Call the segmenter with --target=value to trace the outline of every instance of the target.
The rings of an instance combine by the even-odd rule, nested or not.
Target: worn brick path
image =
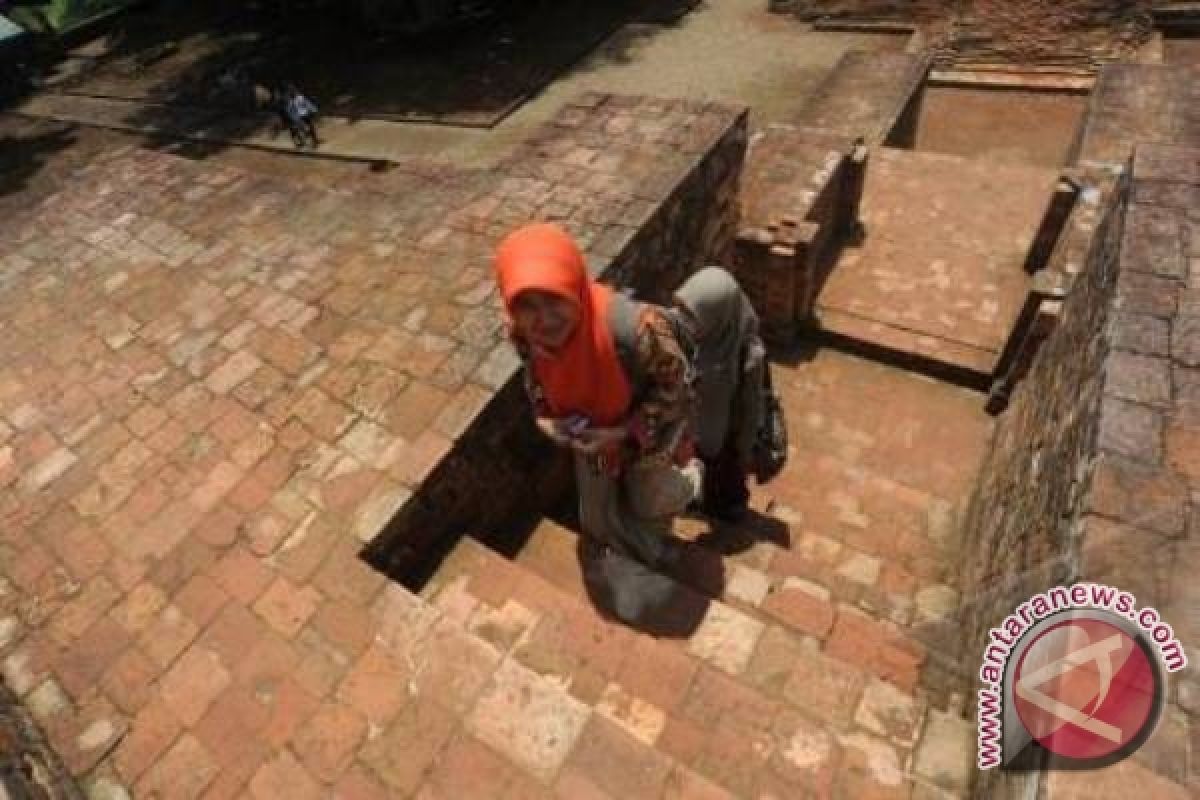
[[[696,543],[675,575],[679,583],[670,607],[636,630],[601,619],[587,597],[574,533],[548,519],[537,526],[514,564],[466,538],[425,591],[441,618],[487,642],[472,645],[437,680],[463,708],[461,727],[444,729],[446,748],[432,763],[425,797],[484,796],[491,780],[518,787],[529,796],[624,798],[954,797],[965,794],[975,739],[950,676],[957,670],[943,625],[957,603],[954,519],[980,463],[991,427],[975,394],[831,351],[820,351],[811,362],[776,364],[776,375],[795,433],[795,453],[784,475],[758,493],[758,507],[775,499],[769,516],[739,527],[713,530],[699,520],[680,523],[680,535]],[[463,773],[463,763],[490,764],[485,778]],[[531,775],[554,786],[552,793],[528,783]],[[422,664],[424,644],[403,656]],[[461,794],[439,794],[449,780]],[[720,575],[718,551],[730,554]]]
[[[829,350],[781,353],[775,373],[793,429],[794,451],[786,473],[755,495],[756,516],[732,528],[682,520],[674,602],[641,630],[609,622],[587,596],[575,534],[557,522],[541,519],[514,561],[464,537],[419,596],[388,580],[361,560],[361,549],[408,500],[513,372],[513,354],[501,338],[486,258],[495,237],[527,218],[564,219],[601,269],[666,207],[657,224],[675,230],[694,207],[665,204],[736,115],[705,104],[588,96],[564,110],[550,127],[495,171],[463,172],[413,163],[381,176],[349,175],[327,187],[130,148],[103,154],[67,180],[49,182],[0,226],[0,664],[6,684],[44,728],[69,769],[98,797],[577,798],[947,798],[967,793],[974,742],[952,614],[959,603],[957,522],[993,430],[976,393]],[[1013,214],[985,245],[966,235],[980,218],[994,219],[998,195],[978,170],[965,175],[980,192],[931,203],[948,245],[944,262],[971,266],[968,274],[939,266],[908,199],[931,184],[905,178],[914,165],[940,165],[946,185],[963,189],[960,160],[884,151],[872,163],[899,201],[877,188],[860,263],[842,262],[845,298],[921,335],[892,346],[920,354],[926,337],[993,349],[1004,326],[1008,287],[987,283],[997,239],[1016,271],[1051,183],[1044,171],[1010,167]],[[915,266],[917,276],[881,275],[863,253]],[[968,229],[945,221],[981,204]]]
[[[419,484],[512,371],[513,353],[502,345],[488,258],[495,237],[528,218],[558,219],[574,230],[598,263],[619,250],[737,116],[711,105],[584,96],[506,164],[482,174],[417,165],[327,189],[128,147],[105,153],[0,225],[0,590],[0,657],[5,681],[38,720],[72,772],[110,797],[122,786],[144,797],[354,796],[396,785],[396,772],[422,748],[439,752],[440,705],[408,702],[411,681],[398,679],[387,643],[403,632],[405,608],[420,616],[422,607],[362,561],[359,552]],[[403,727],[387,727],[399,713],[420,723],[418,741],[405,745]]]

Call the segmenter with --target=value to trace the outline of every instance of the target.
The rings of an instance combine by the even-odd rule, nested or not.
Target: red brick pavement
[[[5,681],[36,713],[70,770],[90,785],[127,787],[138,796],[203,797],[355,796],[415,787],[447,742],[469,763],[481,758],[457,722],[496,667],[490,644],[460,631],[362,562],[358,553],[409,496],[511,372],[487,262],[491,245],[510,226],[534,218],[561,220],[602,265],[736,118],[727,108],[586,95],[499,170],[474,175],[422,164],[328,190],[128,147],[102,154],[53,191],[0,224],[0,570],[4,616],[0,655]],[[407,649],[422,641],[427,658],[456,667],[423,671]],[[511,791],[522,798],[528,777],[515,776]]]
[[[511,652],[513,660],[559,685],[568,697],[624,731],[627,750],[611,761],[645,766],[633,787],[602,770],[581,776],[574,766],[611,738],[590,721],[556,775],[559,793],[598,791],[601,797],[658,797],[661,771],[702,780],[715,797],[953,797],[966,793],[974,750],[974,729],[964,716],[963,666],[953,648],[953,615],[960,593],[955,522],[979,468],[993,428],[977,394],[832,351],[819,351],[811,362],[775,364],[775,377],[794,432],[794,453],[782,476],[756,492],[753,504],[767,515],[730,528],[687,519],[678,525],[681,536],[694,542],[675,574],[681,596],[669,612],[671,636],[659,638],[598,620],[587,598],[574,533],[547,520],[535,529],[513,567],[472,542],[463,544],[426,592],[438,608],[504,649],[514,635],[493,636],[488,621],[498,614],[532,622]],[[494,747],[519,758],[499,736]]]

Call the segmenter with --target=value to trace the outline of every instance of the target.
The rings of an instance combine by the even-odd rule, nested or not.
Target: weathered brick
[[[325,704],[297,733],[292,744],[299,759],[316,779],[331,783],[348,768],[353,760],[358,746],[367,733],[366,719],[356,711],[338,704]]]
[[[865,669],[907,691],[911,691],[915,686],[926,655],[923,647],[896,626],[876,620],[857,611],[840,606],[833,631],[827,643],[826,652],[831,657],[861,666]]]
[[[153,695],[152,685],[161,673],[161,668],[147,657],[138,647],[134,646],[126,649],[122,655],[109,667],[102,680],[102,688],[105,695],[120,709],[127,714],[135,714],[148,703]]]
[[[1130,525],[1170,536],[1181,536],[1185,533],[1188,490],[1185,483],[1169,473],[1115,456],[1104,456],[1098,462],[1093,479],[1089,507],[1096,513],[1122,521]]]
[[[251,795],[258,800],[286,797],[298,800],[319,800],[322,796],[321,786],[309,773],[288,751],[283,750],[273,760],[264,765],[256,772],[249,785]]]
[[[576,771],[613,797],[660,796],[671,768],[670,760],[603,717],[592,715],[579,737],[579,742],[566,763],[565,769]]]
[[[361,751],[360,758],[396,793],[406,795],[416,790],[429,767],[454,731],[456,722],[454,716],[434,702],[432,698],[418,697],[407,705],[380,736],[370,741]]]
[[[699,667],[695,660],[690,658],[681,649],[663,646],[662,642],[651,637],[639,636],[635,641],[632,651],[615,678],[620,686],[631,695],[667,712],[673,711],[684,698]]]
[[[262,561],[240,546],[235,546],[213,567],[211,575],[215,582],[231,597],[246,605],[252,604],[267,588],[273,579],[271,571]]]
[[[258,370],[262,363],[256,355],[249,351],[241,350],[234,353],[220,366],[208,375],[205,381],[207,388],[217,394],[227,394],[252,375]]]
[[[168,796],[191,799],[200,797],[216,775],[217,767],[204,747],[194,736],[186,733],[176,741],[174,746],[143,775],[136,788],[139,794]]]
[[[347,800],[387,800],[390,796],[389,792],[367,768],[360,766],[355,766],[345,773],[333,788],[335,797]]]
[[[188,646],[198,633],[198,627],[175,606],[167,605],[143,632],[139,640],[140,647],[160,667],[167,666]]]
[[[277,577],[254,605],[255,609],[271,627],[288,638],[292,637],[300,630],[315,611],[322,596],[312,587],[298,587],[283,577]]]
[[[173,603],[198,626],[202,628],[208,624],[224,605],[228,598],[225,592],[206,574],[197,574],[190,578],[173,599]]]
[[[126,733],[127,727],[126,719],[104,698],[90,700],[84,705],[67,721],[59,720],[49,726],[48,737],[71,774],[83,774],[89,772],[113,749]]]
[[[940,786],[953,790],[967,790],[973,770],[973,755],[976,736],[974,727],[971,722],[953,715],[934,710],[930,712],[921,741],[915,753],[914,768],[916,774]]]
[[[800,715],[790,712],[781,716],[776,723],[774,732],[776,744],[770,757],[770,783],[789,794],[811,793],[817,796],[828,795],[832,788],[837,752],[837,746],[829,732],[813,724]]]
[[[745,614],[722,604],[713,603],[707,610],[701,624],[689,639],[688,652],[733,674],[737,674],[744,670],[764,629],[763,624]]]
[[[168,749],[181,729],[181,725],[166,705],[160,702],[151,702],[142,709],[131,722],[129,734],[123,739],[113,755],[113,763],[122,780],[130,785],[145,773]]]
[[[1170,353],[1170,324],[1168,320],[1143,314],[1131,313],[1122,313],[1118,317],[1115,327],[1115,335],[1114,346],[1123,350],[1155,357],[1167,357]]]
[[[834,619],[834,611],[829,590],[812,582],[797,578],[789,577],[763,600],[762,609],[786,623],[791,628],[799,633],[824,638],[832,628]]]
[[[1171,389],[1169,363],[1166,359],[1115,351],[1108,359],[1106,365],[1107,373],[1105,391],[1115,397],[1150,406],[1161,408],[1169,407],[1171,400]]]
[[[467,719],[467,728],[481,740],[536,776],[548,779],[561,767],[582,731],[587,718],[586,708],[546,679],[512,662],[505,661],[497,671],[493,683],[485,692]]]
[[[1200,367],[1200,313],[1188,316],[1181,316],[1175,319],[1172,323],[1170,352],[1174,360],[1188,367]]]
[[[1105,398],[1101,408],[1099,426],[1099,443],[1102,448],[1150,464],[1160,463],[1162,456],[1163,421],[1161,415],[1153,409],[1114,398]]]
[[[1177,297],[1179,285],[1175,280],[1133,271],[1119,273],[1118,294],[1120,301],[1120,308],[1123,312],[1142,313],[1162,318],[1171,318],[1177,310]]]
[[[1089,515],[1083,521],[1080,560],[1088,579],[1119,587],[1134,594],[1140,604],[1159,605],[1167,600],[1166,592],[1169,585],[1170,568],[1175,554],[1165,538],[1144,529],[1138,529],[1106,518]]]
[[[1172,800],[1185,800],[1195,795],[1191,789],[1158,775],[1132,760],[1124,760],[1102,770],[1088,773],[1056,770],[1048,772],[1047,792],[1057,800],[1084,800],[1088,798],[1111,800],[1137,795]]]
[[[63,686],[76,698],[90,696],[105,672],[109,671],[117,661],[124,650],[132,644],[132,638],[120,625],[108,618],[101,618],[73,643],[59,651],[56,661],[56,669]]]
[[[337,697],[366,716],[376,725],[387,724],[408,702],[407,683],[410,674],[399,657],[378,646],[371,646],[358,660],[338,689]]]

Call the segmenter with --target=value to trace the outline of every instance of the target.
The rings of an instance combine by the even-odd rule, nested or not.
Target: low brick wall
[[[496,192],[476,202],[477,214],[449,223],[466,225],[497,240],[507,230],[529,220],[555,220],[571,231],[585,250],[591,272],[612,285],[634,288],[642,299],[661,302],[694,270],[708,263],[728,263],[731,257],[738,183],[745,156],[747,130],[745,110],[687,101],[588,94],[569,105],[495,171]],[[429,474],[363,554],[374,564],[405,583],[420,584],[462,531],[499,534],[520,514],[542,508],[565,488],[569,470],[550,468],[559,456],[536,432],[521,383],[516,355],[506,342],[499,343],[475,376],[478,403],[464,418],[452,446],[428,455]]]
[[[1152,35],[1151,2],[1144,0],[914,0],[771,0],[769,7],[775,11],[793,13],[808,21],[823,18],[870,23],[889,22],[911,23],[919,28],[940,63],[1016,63],[1090,68],[1101,63],[1129,60]]]
[[[893,135],[902,141],[911,137],[922,88],[932,66],[932,60],[926,55],[851,50],[846,53],[797,115],[797,124],[863,140],[870,146],[892,143]]]
[[[1081,273],[1064,301],[1056,330],[1042,345],[1025,380],[1018,386],[1006,415],[999,420],[991,449],[964,519],[964,587],[972,587],[962,606],[963,662],[968,672],[979,661],[988,631],[1023,600],[1048,586],[1070,580],[1078,570],[1073,538],[1089,481],[1102,393],[1104,364],[1108,354],[1109,310],[1116,290],[1113,280],[1128,186],[1119,182],[1107,196],[1105,214],[1090,243]],[[1014,780],[1012,776],[989,773],[980,782],[979,797],[999,797],[1001,789],[992,783]]]
[[[1200,148],[1200,128],[1195,125],[1194,111],[1200,104],[1200,70],[1183,67],[1140,65],[1109,66],[1100,73],[1093,91],[1077,154],[1077,162],[1082,165],[1111,165],[1123,163],[1135,143],[1160,143]]]
[[[1114,174],[1102,169],[1071,169],[1065,180],[1061,182],[1026,261],[1026,271],[1034,276],[1029,293],[995,369],[987,406],[990,413],[998,413],[1006,408],[1014,386],[1024,380],[1046,338],[1058,327],[1064,298],[1086,266],[1095,233],[1105,213],[1114,182]]]
[[[870,147],[910,139],[923,84],[932,64],[927,57],[904,54],[850,51],[842,58],[789,125],[773,125],[758,133],[749,151],[733,267],[762,320],[765,337],[783,346],[791,342],[800,326],[811,319],[816,297],[834,263],[838,246],[859,234],[859,213]]]
[[[963,608],[964,664],[969,671],[980,662],[987,631],[1032,594],[1058,584],[1090,579],[1132,592],[1141,606],[1155,606],[1194,659],[1200,636],[1200,596],[1194,577],[1200,566],[1200,461],[1200,319],[1198,258],[1200,254],[1200,151],[1147,144],[1107,193],[1106,212],[1091,234],[1084,258],[1060,266],[1081,266],[1063,304],[1058,326],[1042,346],[999,426],[964,523],[966,563],[963,584],[974,588]],[[1200,777],[1187,757],[1189,730],[1196,727],[1198,681],[1194,670],[1171,676],[1168,708],[1157,734],[1113,777],[1129,792],[1152,788],[1164,797],[1187,796],[1184,786]],[[975,797],[1075,797],[1091,781],[1109,779],[1096,773],[986,773],[979,777]],[[1087,226],[1081,226],[1064,244],[1070,253]]]
[[[772,126],[758,134],[749,151],[740,207],[739,226],[733,261],[735,273],[762,320],[764,334],[770,341],[785,344],[795,336],[798,325],[811,317],[816,295],[834,260],[837,245],[855,234],[866,168],[866,151],[849,136],[787,126]]]

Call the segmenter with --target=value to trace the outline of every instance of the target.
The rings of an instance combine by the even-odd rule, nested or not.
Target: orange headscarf
[[[551,414],[557,418],[579,413],[589,418],[594,425],[609,426],[619,422],[628,410],[632,397],[630,384],[622,368],[607,320],[613,290],[589,279],[582,254],[567,233],[552,224],[535,224],[520,228],[506,237],[497,250],[495,259],[498,283],[506,309],[510,310],[517,295],[525,290],[538,290],[555,294],[575,304],[579,312],[579,322],[569,340],[553,358],[534,356],[531,365],[536,381],[542,389]]]

